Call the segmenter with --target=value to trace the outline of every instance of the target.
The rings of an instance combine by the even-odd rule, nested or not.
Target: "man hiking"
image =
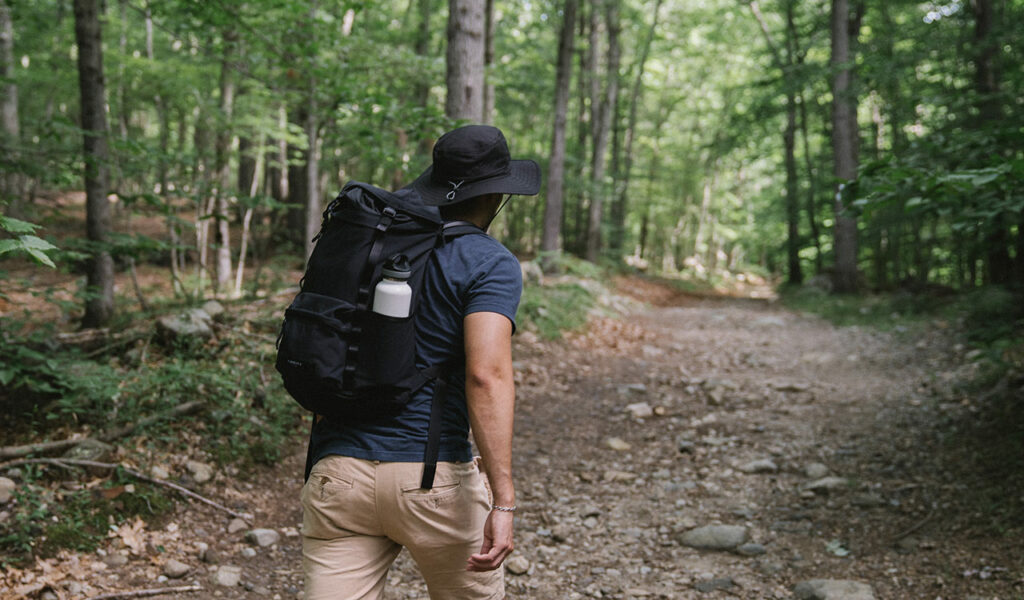
[[[323,418],[318,421],[309,440],[312,471],[302,491],[303,519],[303,562],[306,600],[382,599],[388,569],[404,546],[416,562],[433,600],[504,599],[502,563],[513,548],[514,487],[511,472],[514,397],[511,340],[522,284],[519,262],[503,245],[487,235],[460,235],[439,246],[426,266],[419,304],[415,313],[417,367],[448,364],[438,462],[431,489],[421,488],[433,385],[425,385],[401,412],[377,418],[349,420]],[[445,133],[434,146],[432,165],[410,185],[427,205],[438,206],[444,222],[465,221],[485,232],[502,206],[503,195],[538,193],[540,185],[539,165],[529,160],[512,160],[503,133],[492,126],[470,125]],[[474,461],[468,435],[471,427],[485,476]]]

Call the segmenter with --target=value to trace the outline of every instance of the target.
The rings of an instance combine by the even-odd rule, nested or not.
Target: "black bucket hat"
[[[535,195],[539,192],[541,176],[538,164],[532,160],[512,160],[505,137],[498,128],[482,125],[469,125],[449,131],[440,137],[433,148],[432,164],[409,186],[421,194],[424,204],[436,206],[453,204],[484,195],[497,193],[504,194]]]

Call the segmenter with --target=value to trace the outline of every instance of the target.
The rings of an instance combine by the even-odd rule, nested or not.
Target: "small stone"
[[[694,587],[700,592],[705,593],[712,592],[718,590],[728,590],[737,587],[732,577],[723,577],[697,582]]]
[[[281,531],[285,537],[292,538],[299,537],[300,535],[299,531],[294,527],[284,527]]]
[[[617,437],[611,437],[606,440],[606,445],[610,448],[617,451],[627,451],[632,448],[631,444]]]
[[[606,482],[626,482],[634,480],[637,476],[636,474],[624,471],[612,470],[608,470],[603,473],[603,480]]]
[[[205,562],[209,564],[219,564],[223,559],[220,552],[213,548],[209,548],[202,553],[201,559]]]
[[[213,584],[224,587],[233,587],[238,586],[241,580],[241,575],[242,569],[236,566],[224,565],[214,571],[211,575],[211,580]]]
[[[683,545],[705,550],[731,550],[747,541],[748,533],[746,528],[742,526],[726,525],[708,525],[684,532],[678,539]]]
[[[211,466],[198,461],[188,461],[186,464],[186,468],[196,483],[204,483],[210,481],[213,477],[214,472]]]
[[[68,459],[85,460],[96,462],[108,462],[114,451],[114,446],[94,439],[83,439],[80,443],[70,448],[64,453],[63,457]],[[98,476],[104,474],[109,470],[97,467],[88,467],[87,470],[91,473]]]
[[[47,590],[40,595],[40,600],[59,600],[59,598],[54,592]]]
[[[765,458],[752,461],[739,467],[739,470],[745,473],[759,474],[760,473],[774,473],[778,471],[778,467],[775,462],[770,459]]]
[[[126,555],[119,553],[114,553],[102,558],[102,562],[109,567],[114,568],[120,567],[125,565],[130,561]]]
[[[827,466],[819,462],[813,462],[806,465],[804,469],[804,474],[810,479],[821,479],[829,475],[830,471]]]
[[[637,395],[642,395],[647,393],[647,388],[645,384],[639,383],[632,383],[619,386],[618,391],[620,395],[628,395],[632,394]]]
[[[847,580],[838,580],[816,579],[799,583],[794,588],[794,595],[799,600],[876,600],[873,590],[869,585],[859,582]]]
[[[181,578],[191,571],[191,567],[189,565],[175,559],[171,559],[164,565],[163,572],[168,578],[175,579]]]
[[[599,522],[597,518],[593,517],[587,517],[583,522],[584,527],[589,529],[593,529],[598,526]]]
[[[514,556],[505,561],[505,565],[508,572],[513,575],[524,575],[529,571],[532,565],[529,560],[522,556]]]
[[[250,547],[244,547],[241,551],[241,555],[245,558],[254,558],[257,554],[256,550]]]
[[[803,489],[809,491],[821,494],[826,494],[830,492],[848,489],[850,485],[850,481],[846,478],[831,476],[812,481],[805,485]]]
[[[744,556],[758,556],[766,553],[766,547],[757,543],[745,543],[736,548],[737,553]]]
[[[640,402],[627,405],[625,410],[630,413],[633,418],[638,419],[648,418],[654,416],[654,409],[646,402]]]
[[[571,537],[572,530],[568,526],[559,524],[553,527],[551,533],[551,538],[555,541],[561,543],[567,542]]]
[[[253,529],[246,533],[245,538],[247,542],[262,547],[266,547],[275,544],[279,541],[281,536],[276,530],[270,529]]]
[[[13,480],[6,477],[0,477],[0,504],[5,504],[10,501],[14,491],[18,485]]]
[[[227,532],[232,534],[246,529],[248,528],[248,524],[244,520],[240,518],[235,518],[230,521],[227,527]]]
[[[170,478],[170,472],[164,466],[154,465],[150,470],[150,475],[157,479],[166,480]]]
[[[602,513],[601,509],[595,505],[585,505],[578,510],[578,514],[581,518],[594,517],[600,516]]]

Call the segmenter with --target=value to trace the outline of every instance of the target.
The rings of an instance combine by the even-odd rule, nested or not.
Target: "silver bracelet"
[[[492,505],[491,506],[492,511],[497,510],[495,511],[514,513],[517,509],[517,505],[507,506]]]

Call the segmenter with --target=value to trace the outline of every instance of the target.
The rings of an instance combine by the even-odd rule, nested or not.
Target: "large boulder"
[[[167,342],[177,342],[204,341],[213,336],[213,319],[205,310],[198,308],[192,308],[178,314],[165,315],[157,320],[156,327],[161,339]]]

